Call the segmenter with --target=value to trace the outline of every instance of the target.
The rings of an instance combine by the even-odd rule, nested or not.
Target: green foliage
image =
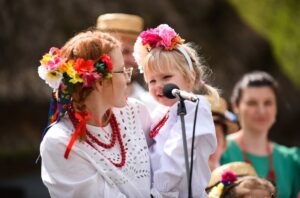
[[[274,55],[281,66],[284,73],[300,88],[300,68],[300,1],[296,0],[285,0],[287,1],[279,0],[230,0],[230,1],[240,14],[243,19],[248,22],[251,26],[268,40],[269,40],[272,46]]]

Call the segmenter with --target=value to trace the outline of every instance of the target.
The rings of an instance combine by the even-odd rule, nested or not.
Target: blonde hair
[[[181,45],[187,53],[191,59],[192,63],[192,70],[191,70],[185,57],[179,50],[175,48],[172,50],[165,50],[158,47],[154,48],[149,51],[145,48],[142,44],[141,38],[138,38],[134,46],[134,51],[133,55],[135,59],[138,64],[140,69],[144,71],[144,77],[147,81],[146,74],[150,71],[156,71],[161,72],[173,70],[175,69],[182,74],[185,79],[193,80],[192,82],[193,91],[199,92],[205,94],[212,96],[215,100],[219,100],[219,94],[217,89],[206,83],[204,83],[209,74],[209,69],[203,64],[203,60],[201,58],[198,54],[194,46],[190,43],[183,44]]]

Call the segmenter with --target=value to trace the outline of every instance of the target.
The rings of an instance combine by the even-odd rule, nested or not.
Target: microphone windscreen
[[[173,95],[172,92],[173,89],[179,89],[179,87],[177,85],[173,84],[169,83],[171,84],[166,84],[163,88],[163,95],[168,98],[171,99],[173,99],[177,97]]]

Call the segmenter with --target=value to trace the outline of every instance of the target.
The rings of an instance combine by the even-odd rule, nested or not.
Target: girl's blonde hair
[[[190,58],[192,62],[192,70],[190,67],[185,56],[179,50],[175,48],[171,50],[165,50],[159,47],[154,48],[149,51],[143,46],[140,38],[138,38],[135,44],[133,56],[134,56],[138,64],[140,69],[144,72],[144,77],[146,81],[146,74],[150,71],[154,71],[161,72],[175,70],[179,71],[187,81],[192,84],[193,91],[203,94],[207,95],[211,95],[216,101],[219,99],[219,94],[217,89],[212,86],[205,83],[208,77],[211,72],[203,63],[203,61],[197,52],[194,46],[190,43],[181,44],[181,45],[187,53]]]

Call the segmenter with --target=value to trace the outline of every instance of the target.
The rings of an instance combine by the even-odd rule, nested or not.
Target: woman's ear
[[[103,80],[101,79],[102,80],[97,81],[94,86],[95,86],[95,90],[96,90],[101,92],[103,88]]]

